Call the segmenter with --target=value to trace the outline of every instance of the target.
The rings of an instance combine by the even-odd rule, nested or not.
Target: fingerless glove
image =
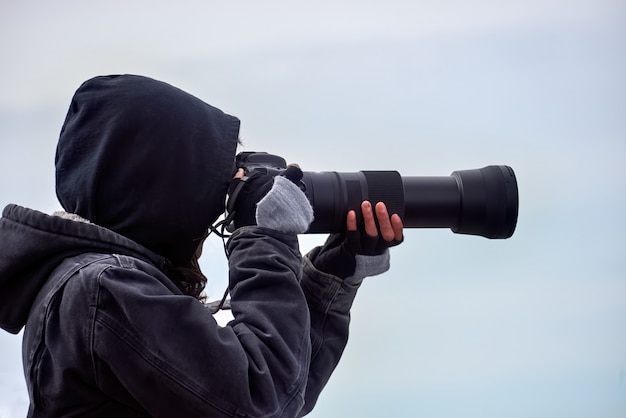
[[[274,177],[257,172],[246,178],[233,180],[229,192],[235,202],[229,202],[229,206],[234,212],[234,228],[250,225],[256,225],[288,233],[298,234],[306,232],[313,219],[313,210],[307,197],[298,185],[303,175],[301,170],[296,166],[290,166],[279,175]]]

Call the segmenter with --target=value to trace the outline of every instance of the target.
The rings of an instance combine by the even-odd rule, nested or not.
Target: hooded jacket
[[[90,79],[75,92],[56,150],[57,194],[65,210],[76,216],[51,216],[13,204],[6,207],[0,220],[0,326],[13,334],[24,328],[23,361],[30,401],[29,416],[123,416],[293,417],[309,412],[340,358],[347,341],[350,307],[361,282],[359,277],[343,280],[315,269],[309,259],[300,257],[296,235],[255,226],[239,228],[228,241],[231,301],[234,320],[220,328],[203,304],[183,293],[167,272],[190,261],[207,228],[221,213],[227,186],[232,175],[239,120],[165,83],[138,76],[113,76]]]

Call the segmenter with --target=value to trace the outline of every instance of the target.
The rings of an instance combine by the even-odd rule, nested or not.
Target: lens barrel
[[[328,172],[304,172],[303,182],[315,213],[315,219],[307,233],[331,233],[344,231],[346,214],[350,210],[358,210],[362,201],[385,202],[390,214],[396,213],[400,215],[406,228],[449,228],[456,233],[482,236],[487,238],[500,239],[511,237],[516,227],[518,212],[518,191],[516,177],[511,167],[502,165],[469,170],[457,171],[446,177],[402,177],[397,171],[363,171],[350,173]]]

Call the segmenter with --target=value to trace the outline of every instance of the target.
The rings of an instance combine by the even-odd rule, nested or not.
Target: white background
[[[96,3],[65,0],[46,2],[0,0],[0,205],[16,203],[46,212],[59,209],[54,192],[54,149],[72,92],[86,79],[100,74],[137,73],[169,82],[240,118],[245,149],[275,152],[309,170],[396,169],[404,175],[448,175],[455,170],[507,163],[516,170],[520,191],[520,215],[515,237],[504,241],[457,235],[447,230],[407,230],[405,243],[392,251],[392,270],[383,276],[368,279],[360,291],[353,312],[352,334],[345,356],[311,416],[318,417],[588,417],[623,418],[626,414],[626,276],[625,271],[626,85],[626,2],[622,0],[490,0],[283,1],[114,1]],[[0,418],[24,416],[29,403],[21,370],[20,337],[0,332]],[[209,296],[218,298],[226,285],[226,267],[219,241],[213,241],[205,252],[203,268],[210,279]],[[301,239],[303,252],[325,238],[306,236]]]

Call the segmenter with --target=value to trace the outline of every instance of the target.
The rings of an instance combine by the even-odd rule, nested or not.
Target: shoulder
[[[163,293],[168,294],[179,293],[178,289],[164,273],[151,263],[134,257],[115,254],[93,254],[84,254],[67,259],[58,267],[55,273],[58,277],[59,285],[64,288],[63,293],[65,297],[72,298],[77,297],[87,299],[93,307],[99,305],[104,291],[117,289],[126,289],[123,293],[144,291],[151,289],[148,293]]]
[[[164,300],[181,299],[185,298],[171,281],[157,268],[148,262],[132,257],[114,254],[85,254],[65,260],[56,272],[57,289],[41,307],[46,316],[44,328],[48,329],[58,322],[65,336],[88,352],[94,351],[97,344],[104,334],[114,334],[122,337],[141,333],[154,319],[154,313]]]
[[[36,322],[43,321],[47,324],[50,315],[57,315],[67,319],[68,323],[84,323],[87,318],[92,317],[100,306],[104,295],[113,294],[118,298],[129,298],[131,293],[142,293],[149,289],[149,293],[171,294],[179,292],[175,285],[155,266],[145,261],[131,257],[113,254],[84,253],[64,259],[50,275],[34,302],[29,319],[31,326]]]

